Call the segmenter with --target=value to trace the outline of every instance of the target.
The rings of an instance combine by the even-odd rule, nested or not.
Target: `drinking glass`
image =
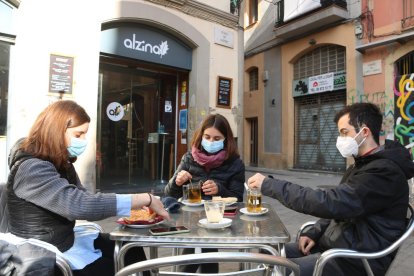
[[[188,201],[191,203],[200,203],[201,201],[201,182],[191,182],[191,180],[189,184],[186,184],[189,186],[188,191]]]
[[[204,202],[204,206],[207,218],[208,223],[219,223],[223,218],[225,206],[225,202],[223,201],[213,201],[209,200]]]
[[[182,201],[187,201],[189,197],[189,185],[182,185],[182,190],[183,194],[182,197]]]
[[[258,213],[262,211],[262,195],[260,190],[256,188],[252,188],[247,191],[247,211],[251,213]]]

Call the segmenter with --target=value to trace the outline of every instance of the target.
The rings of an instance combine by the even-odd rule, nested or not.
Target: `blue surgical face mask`
[[[203,138],[201,144],[204,149],[209,153],[216,153],[224,148],[224,140],[215,141],[211,142]]]
[[[67,148],[68,152],[70,157],[77,157],[83,153],[86,148],[87,144],[87,141],[84,139],[77,138],[75,137],[71,137],[70,147],[69,145]]]

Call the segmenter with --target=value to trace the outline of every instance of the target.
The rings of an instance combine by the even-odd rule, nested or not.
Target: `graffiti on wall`
[[[348,91],[348,103],[351,104],[359,102],[367,102],[375,104],[379,107],[383,115],[383,124],[382,129],[380,135],[380,140],[389,139],[394,139],[394,99],[386,94],[384,91],[365,94],[361,93],[357,93],[352,91]]]
[[[404,75],[396,76],[394,80],[395,116],[395,131],[394,129],[395,140],[400,142],[401,144],[406,145],[414,142],[414,95],[411,93],[414,89],[414,74]]]

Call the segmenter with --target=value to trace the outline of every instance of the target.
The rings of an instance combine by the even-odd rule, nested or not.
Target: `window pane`
[[[258,89],[258,69],[256,68],[254,69],[252,69],[249,73],[249,91],[259,90]]]

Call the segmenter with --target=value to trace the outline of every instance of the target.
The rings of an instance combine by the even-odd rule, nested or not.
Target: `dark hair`
[[[358,133],[363,125],[368,127],[370,130],[376,143],[379,144],[379,135],[381,130],[383,117],[381,112],[379,108],[375,104],[369,103],[354,103],[356,104],[349,105],[344,108],[337,113],[334,119],[334,123],[338,123],[339,119],[345,115],[349,113],[349,124],[353,126]]]
[[[222,133],[225,138],[224,145],[224,150],[226,150],[226,159],[233,156],[239,156],[237,146],[230,126],[226,118],[219,114],[209,114],[203,121],[200,128],[197,129],[193,137],[191,145],[201,150],[202,150],[201,142],[204,131],[208,128],[213,127]]]
[[[86,123],[90,122],[90,118],[84,109],[73,101],[66,100],[62,101],[58,101],[50,105],[39,114],[32,127],[27,138],[23,142],[21,147],[23,151],[29,153],[38,158],[49,161],[54,164],[57,168],[64,168],[69,160],[69,156],[65,142],[65,133],[68,128],[76,127]]]

